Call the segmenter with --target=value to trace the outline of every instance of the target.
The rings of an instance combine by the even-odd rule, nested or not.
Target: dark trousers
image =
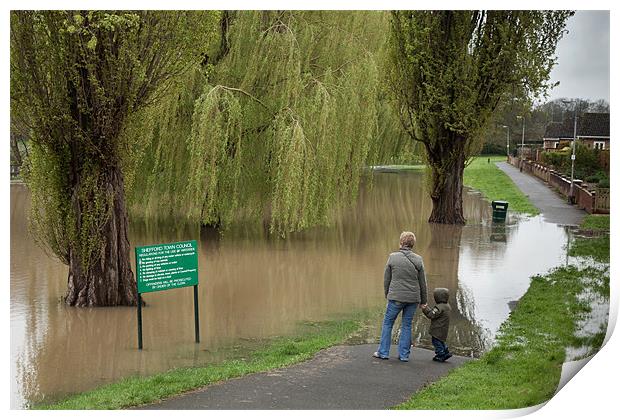
[[[449,350],[448,347],[445,342],[442,341],[434,337],[432,337],[432,343],[434,347],[436,355],[436,357],[443,360],[449,354]]]

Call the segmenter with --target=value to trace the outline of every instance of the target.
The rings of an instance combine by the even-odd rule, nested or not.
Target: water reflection
[[[338,314],[383,306],[383,270],[388,254],[397,248],[400,231],[413,230],[418,239],[415,251],[423,255],[430,288],[447,286],[451,291],[450,303],[455,309],[448,340],[451,348],[467,354],[477,354],[486,349],[509,312],[507,302],[518,299],[526,291],[531,274],[543,272],[563,261],[564,229],[535,218],[520,220],[511,215],[501,233],[506,238],[499,242],[491,239],[495,233],[489,203],[468,189],[463,199],[467,226],[430,225],[426,222],[431,210],[421,173],[374,175],[373,188],[361,188],[357,204],[350,210],[337,212],[333,225],[295,234],[284,240],[266,236],[263,225],[238,226],[222,236],[210,230],[183,225],[157,225],[133,222],[130,234],[132,246],[199,238],[201,344],[193,343],[192,288],[145,294],[143,352],[137,352],[135,308],[74,309],[66,307],[61,301],[66,285],[67,268],[41,251],[27,234],[25,213],[30,202],[24,186],[11,185],[11,343],[12,407],[19,408],[37,400],[54,399],[132,375],[159,372],[176,367],[203,364],[228,356],[221,349],[266,337],[292,333],[299,321],[328,319]],[[427,322],[418,312],[415,319],[414,341],[428,346]],[[365,338],[377,342],[381,319],[376,319],[377,331],[370,331]]]

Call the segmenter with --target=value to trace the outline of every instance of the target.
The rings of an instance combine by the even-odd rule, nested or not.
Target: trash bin
[[[492,201],[493,216],[493,221],[498,222],[505,222],[506,216],[507,211],[509,203],[507,201],[503,201],[495,200],[496,201]]]

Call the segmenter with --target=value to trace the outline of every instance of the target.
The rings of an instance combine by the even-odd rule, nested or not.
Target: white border
[[[335,1],[317,0],[312,2],[288,1],[271,1],[251,2],[235,0],[225,1],[188,1],[180,0],[172,2],[159,0],[148,1],[86,1],[23,1],[6,5],[3,23],[1,27],[4,62],[2,91],[4,100],[3,134],[8,138],[9,116],[9,84],[8,65],[9,9],[77,9],[81,8],[120,9],[320,9],[338,10],[353,9],[380,10],[415,8],[420,9],[471,9],[475,8],[504,9],[571,9],[612,10],[611,15],[611,75],[620,74],[617,62],[617,43],[618,5],[609,1],[590,0],[586,3],[573,0],[548,0],[544,2],[531,0],[498,2],[494,1],[381,1]],[[492,411],[384,411],[380,413],[357,411],[350,414],[363,418],[390,417],[400,417],[409,419],[413,417],[439,419],[456,417],[466,419],[519,417],[528,414],[534,419],[571,418],[606,418],[618,408],[618,402],[616,382],[620,372],[616,355],[620,353],[617,337],[608,335],[609,340],[601,351],[545,405],[521,410]],[[287,419],[292,416],[311,419],[318,417],[344,417],[350,413],[339,411],[302,411],[293,413],[286,411],[214,411],[207,413],[195,411],[172,414],[200,418],[211,416],[225,419],[241,417]],[[15,418],[44,416],[48,418],[64,419],[75,416],[103,416],[165,418],[171,413],[126,411],[112,412],[39,412],[21,410],[9,410],[9,381],[4,380],[5,414]],[[9,304],[9,235],[5,234],[3,240],[3,253],[5,276],[5,313],[3,325],[4,337],[8,336]],[[614,260],[611,267],[612,289],[609,332],[615,327],[618,313],[618,275]],[[612,148],[612,183],[618,186],[618,158],[620,154],[620,140],[616,148]],[[8,182],[2,183],[4,202],[2,209],[4,223],[9,224]],[[611,118],[611,137],[620,138],[617,119]],[[9,347],[6,342],[2,349],[7,373],[3,378],[8,378]],[[9,162],[8,143],[6,139],[2,166],[8,170]],[[613,99],[617,91],[617,80],[612,76],[610,103],[614,106]],[[612,193],[612,210],[614,214],[618,201]],[[612,235],[612,250],[617,250],[617,239]],[[616,224],[612,220],[612,231],[617,231]]]

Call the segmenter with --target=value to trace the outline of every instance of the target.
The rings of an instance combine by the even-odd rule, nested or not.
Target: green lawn
[[[494,157],[480,156],[474,158],[464,171],[464,184],[473,188],[481,192],[489,201],[498,200],[509,201],[509,210],[530,215],[536,215],[540,212],[517,187],[511,179],[502,171],[496,167],[495,162],[505,161],[507,157],[492,156]]]

